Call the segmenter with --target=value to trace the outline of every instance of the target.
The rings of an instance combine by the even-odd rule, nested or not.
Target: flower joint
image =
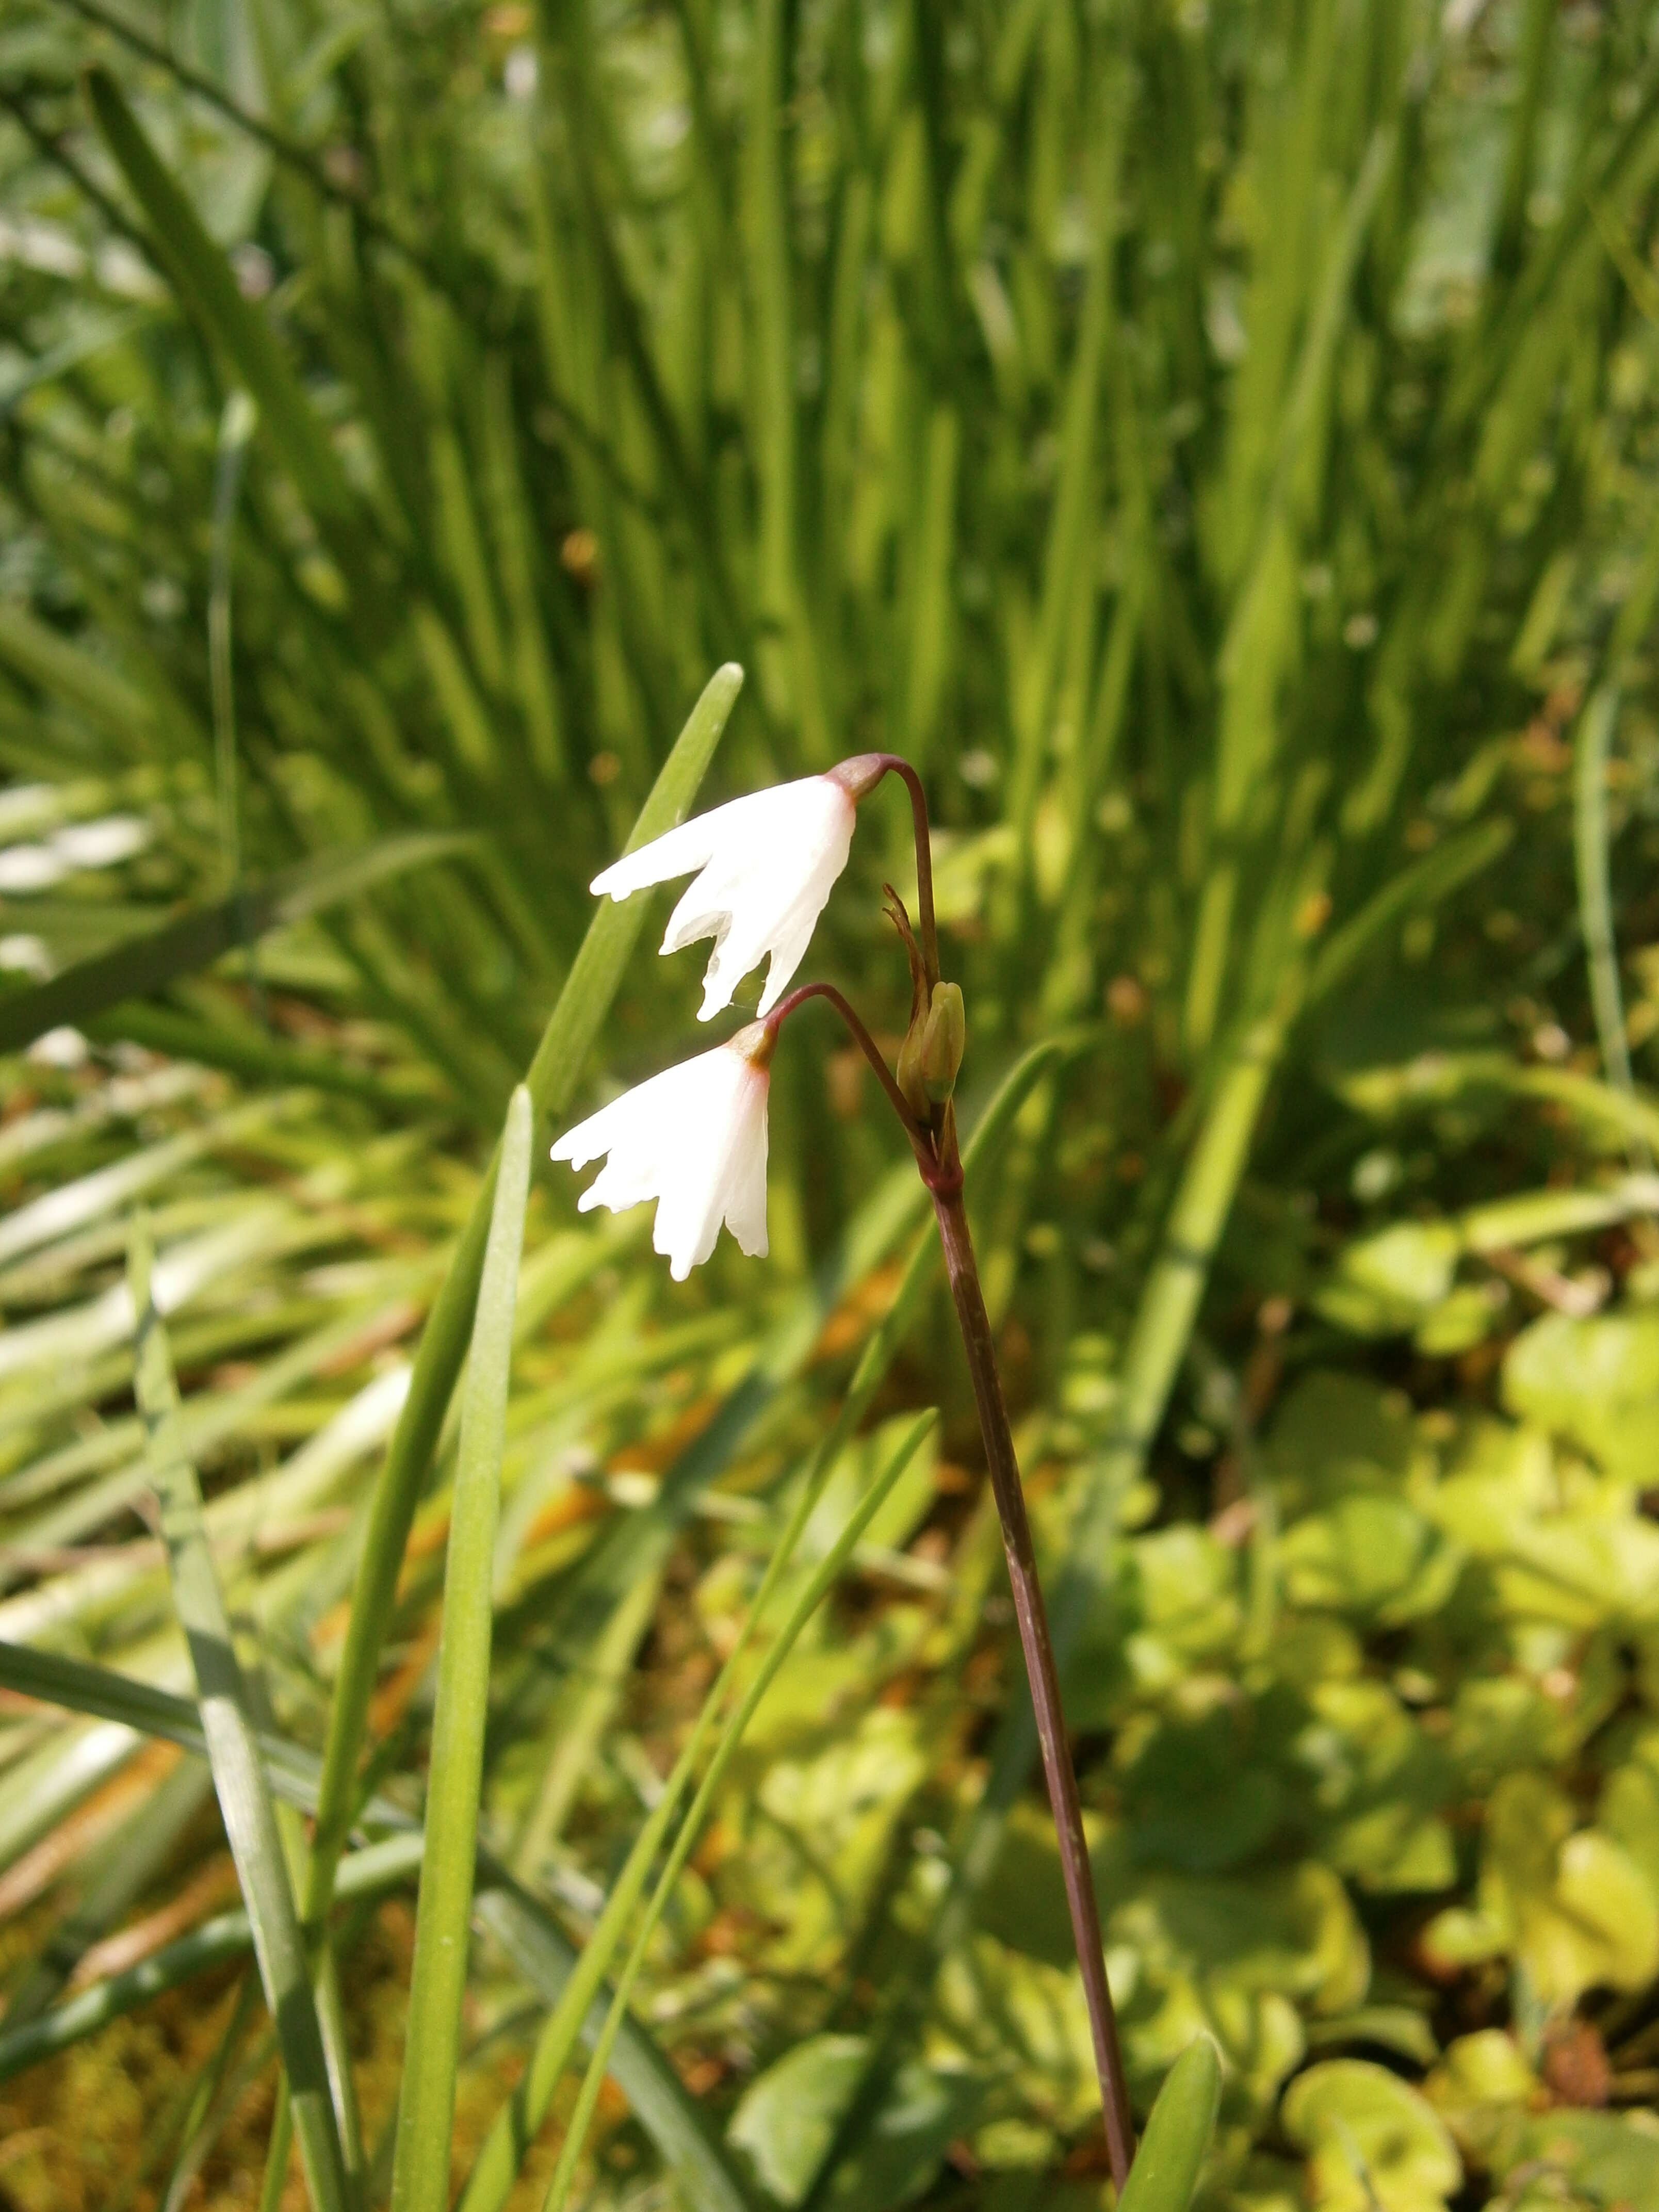
[[[740,979],[767,956],[768,975],[757,1011],[762,1018],[771,1011],[799,965],[831,889],[846,866],[859,799],[879,777],[866,756],[838,768],[732,800],[679,826],[603,871],[591,884],[592,892],[619,901],[638,890],[696,870],[700,872],[675,908],[660,949],[665,956],[707,936],[714,939],[699,1018],[706,1021],[730,1005]]]
[[[616,1212],[654,1198],[658,1202],[653,1247],[671,1261],[671,1275],[678,1282],[710,1256],[723,1220],[745,1255],[766,1256],[769,1069],[775,1034],[765,1023],[748,1024],[724,1044],[664,1072],[632,1089],[564,1134],[552,1148],[551,1158],[579,1169],[603,1153],[609,1156],[604,1170],[578,1202],[581,1212],[601,1205]]]

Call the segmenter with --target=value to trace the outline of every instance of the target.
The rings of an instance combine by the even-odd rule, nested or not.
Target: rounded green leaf
[[[1360,2060],[1334,2060],[1316,2065],[1299,2075],[1287,2089],[1281,2108],[1282,2123],[1290,2139],[1308,2154],[1311,2196],[1320,2212],[1443,2212],[1447,2201],[1462,2185],[1462,2163],[1448,2127],[1427,2100],[1406,2081],[1380,2065]]]

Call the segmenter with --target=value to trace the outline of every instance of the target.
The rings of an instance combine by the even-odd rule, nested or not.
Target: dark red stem
[[[1133,2127],[1076,1780],[1066,1738],[1057,1672],[1019,1473],[994,1354],[994,1341],[960,1192],[933,1193],[940,1238],[972,1381],[993,1489],[1000,1522],[1018,1626],[1031,1696],[1075,1945],[1089,2012],[1110,2166],[1115,2188],[1121,2192],[1133,2154]]]
[[[868,1030],[844,996],[830,984],[810,983],[789,994],[766,1019],[771,1036],[805,1000],[822,997],[834,1006],[876,1073],[912,1146],[923,1181],[933,1196],[947,1273],[968,1361],[1001,1531],[1074,1940],[1089,2013],[1110,2166],[1121,2192],[1134,2153],[1132,2123],[1076,1781],[1066,1733],[1057,1672],[1020,1477],[963,1202],[962,1170],[951,1110],[947,1103],[935,1129],[917,1121]]]

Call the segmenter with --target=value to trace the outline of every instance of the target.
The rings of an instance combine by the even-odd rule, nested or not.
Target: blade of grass
[[[0,1688],[172,1741],[200,1758],[210,1754],[199,1709],[191,1700],[104,1666],[11,1643],[0,1642]],[[321,1763],[314,1753],[283,1738],[262,1732],[258,1736],[259,1753],[274,1792],[306,1813],[316,1811]],[[387,1800],[374,1799],[362,1809],[364,1820],[406,1826],[409,1815]]]
[[[0,662],[51,698],[63,700],[112,736],[130,739],[149,733],[155,719],[152,703],[141,689],[17,605],[0,605]]]
[[[448,2201],[448,2167],[477,1821],[489,1685],[494,1553],[513,1342],[513,1324],[533,1130],[531,1094],[521,1085],[509,1104],[468,1361],[447,1559],[425,1830],[427,1844],[419,1899],[391,2196],[392,2212],[442,2212]]]
[[[84,1888],[70,1911],[10,1992],[4,2018],[9,2031],[39,2016],[56,2000],[87,1949],[125,1914],[139,1894],[163,1873],[185,1830],[198,1816],[212,1782],[198,1760],[181,1761],[100,1852],[87,1875]]]
[[[143,997],[267,933],[349,898],[379,882],[454,852],[471,842],[465,833],[420,832],[386,838],[354,852],[320,854],[217,903],[197,907],[158,929],[129,938],[106,952],[77,963],[46,982],[0,995],[0,1053],[20,1051],[52,1028],[86,1024],[129,999]]]
[[[280,2212],[287,2179],[293,2136],[292,2104],[286,2075],[279,2074],[276,2100],[268,2145],[259,2201],[259,2212]]]
[[[623,2024],[611,2060],[611,2075],[683,2189],[695,2212],[752,2212],[750,2197],[699,2107],[650,2036],[630,2020]],[[475,1919],[491,1936],[545,2005],[556,2005],[576,1966],[578,1954],[544,1908],[481,1859]],[[603,1992],[590,2008],[581,2030],[583,2044],[592,2046],[605,2021]]]
[[[111,2021],[229,1960],[246,1956],[254,1944],[253,1926],[246,1911],[239,1908],[212,1917],[137,1964],[86,1988],[33,2020],[0,2030],[0,2081],[9,2080],[100,2030]],[[419,1835],[404,1834],[349,1854],[341,1864],[337,1894],[343,1901],[370,1898],[406,1883],[419,1868],[421,1848]]]
[[[357,1759],[419,1489],[445,1417],[469,1334],[493,1202],[496,1168],[492,1164],[422,1333],[410,1390],[376,1487],[356,1578],[346,1641],[335,1680],[305,1909],[307,1922],[319,1923],[328,1910],[333,1861],[344,1842],[352,1814]],[[566,980],[525,1080],[537,1113],[558,1113],[568,1103],[643,924],[646,902],[604,902],[595,914]],[[713,676],[694,708],[635,825],[629,849],[648,842],[685,817],[742,686],[742,670],[728,663]]]
[[[1628,1097],[1635,1093],[1620,988],[1609,878],[1609,831],[1606,799],[1609,752],[1621,698],[1616,685],[1603,684],[1593,695],[1581,719],[1574,746],[1574,845],[1580,921],[1584,942],[1590,996],[1603,1069],[1608,1084]],[[1631,1165],[1638,1171],[1650,1171],[1653,1158],[1644,1136],[1633,1132],[1630,1142]]]
[[[280,2039],[307,2183],[317,2212],[346,2212],[347,2183],[319,2024],[270,1793],[248,1715],[246,1688],[203,1524],[200,1480],[177,1440],[179,1400],[163,1327],[151,1297],[152,1258],[148,1228],[141,1218],[133,1227],[128,1280],[136,1320],[135,1393],[146,1430],[147,1455],[157,1496],[176,1608],[190,1650],[204,1729],[224,1825],[246,1903],[262,1984]]]
[[[811,1617],[836,1581],[869,1522],[938,1419],[930,1409],[912,1424],[802,1590],[782,1625],[756,1675],[720,1735],[705,1775],[679,1828],[615,1988],[608,2016],[592,2053],[545,2200],[545,2212],[563,2212],[617,2036],[648,1948],[702,1826],[702,1821],[751,1717]],[[707,1725],[712,1726],[718,1710],[716,1693],[710,1692]],[[806,1516],[798,1510],[797,1537]],[[762,1599],[758,1593],[753,1611],[759,1618]],[[788,1556],[781,1544],[780,1564]]]
[[[1322,947],[1310,974],[1306,999],[1310,1006],[1324,999],[1354,969],[1374,946],[1389,937],[1409,915],[1431,908],[1500,857],[1513,840],[1513,823],[1499,820],[1476,825],[1449,839],[1387,881]]]
[[[250,1024],[210,1020],[173,1006],[130,1000],[112,1011],[77,1024],[99,1042],[136,1043],[152,1052],[231,1073],[246,1082],[279,1087],[301,1086],[328,1091],[361,1100],[392,1118],[435,1104],[442,1093],[430,1078],[415,1070],[392,1069],[383,1073],[355,1066],[333,1054],[271,1038]]]
[[[1216,2045],[1202,2033],[1187,2046],[1170,2069],[1159,2090],[1120,2202],[1119,2212],[1188,2212],[1213,2132],[1220,2098],[1221,2072]]]
[[[181,299],[243,380],[353,590],[368,582],[361,556],[363,511],[295,371],[257,310],[241,294],[230,265],[157,155],[112,75],[95,64],[85,77],[87,97],[100,135],[143,210],[154,241]]]
[[[1642,1092],[1626,1093],[1573,1069],[1519,1064],[1498,1053],[1426,1054],[1401,1066],[1367,1070],[1345,1079],[1341,1087],[1345,1096],[1364,1111],[1384,1116],[1412,1106],[1425,1107],[1457,1097],[1468,1090],[1495,1089],[1547,1100],[1560,1106],[1590,1130],[1610,1131],[1659,1152],[1659,1105]]]
[[[241,886],[241,852],[236,721],[233,672],[233,549],[237,507],[248,446],[257,424],[256,410],[246,392],[237,390],[229,394],[222,414],[215,483],[209,612],[210,688],[214,738],[216,794],[222,860],[227,893],[233,896]]]

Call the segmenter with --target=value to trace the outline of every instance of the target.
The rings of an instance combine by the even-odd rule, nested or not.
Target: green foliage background
[[[1066,1666],[1111,1964],[1139,2109],[1195,2033],[1218,2044],[1224,2086],[1202,2203],[1330,2212],[1659,2203],[1659,18],[1646,0],[14,0],[0,25],[0,2200],[37,2211],[307,2201],[251,1958],[288,1875],[303,1899],[307,1832],[356,1577],[380,1574],[364,1808],[315,2015],[356,2094],[334,2099],[350,2193],[378,2202],[391,2172],[458,1423],[422,1479],[408,1547],[371,1509],[428,1311],[471,1219],[514,1082],[535,1061],[536,1154],[588,1102],[694,1049],[694,955],[659,964],[585,886],[627,836],[711,672],[748,676],[697,804],[879,745],[921,765],[937,823],[946,965],[969,1020],[964,1124],[985,1121],[969,1194]],[[1108,2203],[1086,2034],[1024,1719],[994,1516],[918,1191],[872,1084],[807,1013],[792,1027],[772,1090],[771,1258],[724,1245],[683,1288],[650,1254],[643,1218],[577,1218],[569,1177],[534,1178],[516,1291],[453,2178],[471,2210],[507,2200],[499,2109],[617,1882],[817,1460],[821,1497],[738,1684],[871,1483],[892,1480],[749,1725],[647,1955],[576,2195],[635,2208]],[[240,1661],[238,1718],[278,1839],[239,1905],[154,1492],[194,1465],[205,1498],[193,1555]],[[833,978],[890,1041],[908,1003],[878,887],[911,878],[908,821],[871,800],[805,971]],[[134,1401],[133,1217],[182,1398]],[[513,2203],[539,2203],[575,2087],[534,2134]]]

